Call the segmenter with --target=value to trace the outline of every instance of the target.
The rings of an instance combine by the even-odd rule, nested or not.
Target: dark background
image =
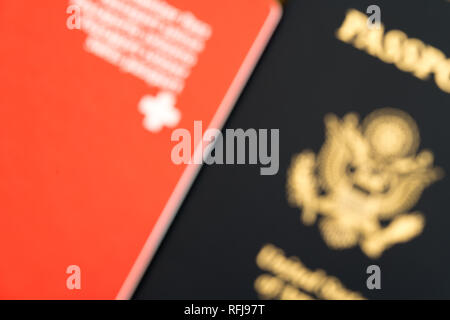
[[[387,30],[398,29],[439,49],[449,57],[450,3],[443,0],[374,1],[292,0],[285,5],[283,19],[224,128],[280,128],[280,169],[276,176],[260,176],[259,165],[220,165],[204,166],[167,234],[135,294],[135,299],[257,299],[258,295],[253,287],[255,279],[263,272],[257,267],[255,258],[264,244],[271,243],[284,250],[287,256],[297,256],[311,271],[319,268],[340,279],[347,288],[356,291],[371,299],[450,298],[450,205],[449,201],[450,179],[449,123],[450,109],[450,95],[439,89],[433,78],[423,81],[337,39],[334,34],[344,20],[347,10],[351,8],[364,12],[369,5],[375,4],[381,7],[381,18]],[[286,172],[293,156],[306,149],[318,152],[324,141],[324,114],[332,112],[341,117],[352,110],[358,112],[362,118],[372,111],[384,107],[392,107],[405,110],[417,121],[421,136],[420,150],[425,148],[433,151],[436,165],[444,169],[448,176],[426,188],[415,208],[426,216],[426,227],[421,235],[406,243],[396,245],[385,251],[379,259],[372,260],[365,256],[358,247],[342,250],[330,250],[321,237],[317,225],[305,226],[300,220],[300,210],[289,206],[286,195]],[[366,267],[372,264],[380,265],[382,275],[382,289],[370,291],[366,287]]]

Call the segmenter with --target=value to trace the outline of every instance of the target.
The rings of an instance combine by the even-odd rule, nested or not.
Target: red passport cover
[[[201,165],[196,164],[176,165],[171,161],[171,132],[178,127],[192,130],[194,121],[203,121],[203,128],[220,128],[224,122],[281,15],[280,5],[272,0],[239,1],[173,0],[169,1],[143,0],[98,0],[56,1],[0,0],[0,68],[1,72],[0,125],[0,299],[125,299],[130,298]],[[72,275],[69,266],[79,266],[80,288],[69,288],[67,280]]]

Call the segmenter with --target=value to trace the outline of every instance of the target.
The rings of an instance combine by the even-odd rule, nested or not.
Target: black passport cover
[[[450,251],[448,247],[450,240],[450,147],[450,94],[439,88],[432,76],[423,80],[337,38],[336,33],[351,8],[364,13],[369,5],[378,5],[381,9],[381,20],[386,30],[401,30],[410,38],[415,38],[438,49],[449,58],[450,3],[444,0],[388,1],[357,1],[291,0],[285,6],[282,21],[227,123],[226,128],[280,129],[280,167],[277,176],[261,176],[257,165],[220,165],[204,166],[135,294],[135,299],[268,299],[313,297],[387,299],[450,298]],[[296,155],[309,149],[317,156],[327,140],[324,118],[331,112],[341,119],[350,112],[358,113],[360,122],[373,111],[388,107],[404,111],[416,122],[420,135],[420,144],[413,154],[417,156],[423,150],[429,150],[435,157],[430,169],[439,167],[439,181],[428,181],[424,174],[412,182],[424,190],[404,213],[421,212],[424,223],[423,229],[414,237],[385,249],[379,256],[366,254],[361,246],[362,240],[346,248],[333,248],[349,240],[347,232],[326,241],[319,227],[328,215],[319,214],[313,224],[307,225],[301,219],[302,209],[288,202],[288,172]],[[265,252],[274,270],[285,270],[284,278],[258,266],[256,257],[267,243],[283,251]],[[366,282],[370,275],[366,272],[369,265],[378,265],[381,271],[381,289],[369,290]],[[393,219],[378,219],[380,230],[389,226]],[[328,155],[334,162],[335,151],[331,150]],[[332,222],[328,227],[336,231]]]

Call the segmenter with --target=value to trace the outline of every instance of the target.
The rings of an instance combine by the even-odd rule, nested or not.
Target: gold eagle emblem
[[[433,167],[433,153],[427,150],[417,153],[420,139],[416,123],[408,114],[398,109],[384,108],[372,112],[360,123],[357,115],[353,113],[348,114],[341,119],[332,114],[325,116],[326,140],[317,157],[312,151],[305,151],[295,156],[288,172],[287,188],[289,202],[302,209],[301,219],[305,225],[312,225],[320,214],[319,229],[327,245],[334,249],[344,249],[359,245],[368,257],[377,258],[388,248],[397,243],[406,242],[422,233],[425,221],[424,216],[419,212],[407,212],[416,204],[425,188],[442,176],[442,171],[438,168]]]

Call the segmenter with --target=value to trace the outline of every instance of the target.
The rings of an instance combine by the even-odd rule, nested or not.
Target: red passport
[[[171,160],[171,132],[177,128],[192,128],[194,121],[202,121],[205,128],[220,128],[224,122],[281,15],[280,5],[273,0],[238,1],[174,0],[88,0],[56,1],[0,0],[0,65],[1,75],[0,116],[0,248],[2,255],[0,266],[0,299],[125,299],[130,298],[201,165],[196,164],[176,165]]]

